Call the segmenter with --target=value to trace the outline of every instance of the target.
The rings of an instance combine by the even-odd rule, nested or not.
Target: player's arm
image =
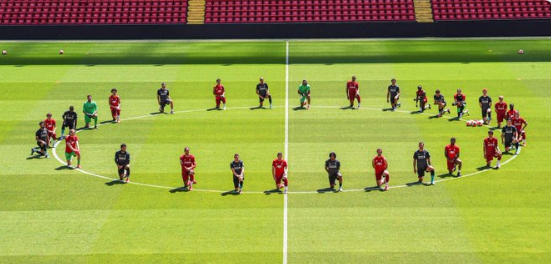
[[[115,153],[115,157],[114,159],[116,164],[119,169],[122,168],[122,165],[120,165],[119,160],[117,153]]]
[[[395,97],[395,99],[398,99],[399,98],[401,94],[399,89],[397,89],[397,93]]]
[[[525,129],[528,125],[528,124],[524,119],[523,121],[523,125],[522,130],[526,130]]]
[[[482,103],[482,98],[480,98],[479,101],[479,105],[482,109],[483,104]]]
[[[79,141],[77,139],[76,144],[76,151],[80,151]]]
[[[244,174],[245,170],[244,164],[242,167],[241,174],[239,176],[240,179],[243,179]]]
[[[484,142],[483,146],[483,150],[484,158],[486,157],[486,142]]]
[[[349,90],[347,85],[345,88],[345,93],[347,97],[348,99],[349,97]]]
[[[235,177],[239,177],[239,174],[238,176],[234,168],[231,168],[232,173]]]
[[[445,149],[444,153],[447,160],[450,160],[450,158],[449,158],[447,149]]]
[[[52,132],[55,132],[57,128],[57,125],[55,121],[53,123],[53,127]]]
[[[216,87],[217,86],[213,87],[213,95],[216,95]]]
[[[193,159],[191,165],[190,170],[192,170],[196,168],[196,164],[195,159]]]
[[[505,133],[504,132],[505,128],[504,128],[501,134],[501,143],[505,142],[504,141],[504,137]]]
[[[130,165],[130,154],[128,153],[126,153],[127,158],[126,161],[126,167],[129,167]]]
[[[275,179],[276,171],[276,169],[274,165],[272,165],[272,174],[274,179]]]
[[[78,116],[75,111],[74,113],[74,120],[75,130],[77,128],[77,124]]]
[[[299,95],[304,95],[302,94],[300,89],[297,90],[297,91]]]
[[[98,108],[97,104],[94,104],[94,111],[92,115],[97,115],[98,109]]]
[[[375,159],[373,159],[372,162],[372,166],[375,170],[376,165],[375,167]]]
[[[384,168],[385,170],[388,169],[388,163],[385,157],[384,160]]]
[[[329,169],[328,162],[325,163],[325,168],[326,172],[329,172]]]
[[[428,166],[431,166],[431,161],[429,156],[427,159],[427,162]]]
[[[161,104],[160,98],[160,94],[158,92],[157,94],[157,98],[158,104]]]
[[[415,174],[417,171],[417,167],[416,160],[417,159],[413,158],[413,169]]]

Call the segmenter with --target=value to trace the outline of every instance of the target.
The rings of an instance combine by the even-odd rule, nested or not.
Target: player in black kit
[[[413,163],[414,173],[417,173],[418,177],[418,183],[423,184],[423,178],[426,172],[430,172],[431,176],[431,180],[430,184],[433,185],[435,184],[434,180],[435,174],[434,168],[431,164],[430,157],[431,157],[428,151],[424,149],[424,142],[419,142],[419,149],[414,153],[413,158]]]
[[[130,173],[130,154],[126,151],[127,147],[126,144],[122,143],[120,147],[120,151],[115,152],[115,162],[117,166],[119,177],[121,182],[126,183],[130,182],[129,181]]]
[[[492,101],[491,97],[487,95],[487,90],[485,87],[483,90],[483,95],[479,97],[479,104],[481,108],[482,112],[482,116],[484,121],[484,124],[490,124],[491,118],[491,113]]]
[[[444,96],[438,88],[435,92],[434,99],[434,104],[437,105],[438,105],[438,115],[436,116],[440,117],[446,112],[450,113],[450,112],[449,108],[445,108],[447,104],[445,100]]]
[[[338,192],[342,192],[343,177],[341,173],[340,172],[340,163],[341,162],[336,159],[336,153],[332,151],[329,155],[329,159],[325,161],[325,169],[328,173],[328,177],[331,189],[334,189],[335,185],[335,181],[338,180],[339,182],[339,187]]]
[[[505,148],[505,152],[509,152],[509,150],[510,150],[513,143],[516,149],[516,155],[518,152],[519,147],[518,136],[518,132],[515,126],[512,125],[512,122],[510,118],[508,121],[507,119],[507,125],[502,128],[501,139],[502,143],[503,143]]]
[[[400,107],[401,104],[398,102],[400,95],[400,89],[396,84],[396,79],[392,79],[391,81],[391,85],[389,87],[388,85],[387,98],[387,103],[390,102],[391,104],[392,111],[395,111],[396,107]]]
[[[241,194],[242,192],[244,177],[244,172],[245,170],[243,161],[239,159],[239,154],[235,154],[234,157],[234,161],[230,162],[230,167],[232,171],[234,187],[235,188],[234,192]]]
[[[35,136],[35,137],[38,147],[32,148],[31,151],[31,157],[35,153],[37,153],[41,155],[41,156],[45,156],[45,158],[49,158],[49,156],[47,150],[48,145],[47,143],[48,137],[48,133],[46,127],[45,129],[45,124],[43,121],[39,123],[40,128],[36,131]]]
[[[174,103],[173,102],[170,96],[169,90],[166,88],[166,84],[163,82],[160,89],[158,89],[157,94],[157,99],[159,106],[159,112],[163,113],[164,112],[164,108],[167,104],[171,106],[171,112],[169,113],[173,114]]]
[[[272,98],[270,93],[269,92],[268,84],[264,82],[264,78],[262,77],[260,77],[260,81],[257,85],[256,88],[256,92],[259,97],[259,101],[260,103],[258,108],[262,108],[263,107],[263,103],[266,98],[268,98],[270,105],[270,110],[272,107]]]
[[[74,107],[70,106],[68,111],[64,112],[62,116],[63,122],[61,132],[61,138],[59,139],[63,139],[64,137],[65,128],[68,128],[69,130],[74,129],[76,130],[77,124],[77,120],[78,116],[76,112],[74,111]]]

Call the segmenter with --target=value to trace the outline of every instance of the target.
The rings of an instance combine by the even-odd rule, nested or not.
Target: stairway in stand
[[[204,24],[205,10],[205,0],[189,0],[188,3],[188,7],[187,24]]]
[[[428,23],[434,22],[432,8],[430,0],[414,0],[415,17],[417,22]]]

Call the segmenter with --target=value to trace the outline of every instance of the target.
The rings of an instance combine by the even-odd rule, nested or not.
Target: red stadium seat
[[[551,19],[551,2],[540,0],[431,0],[435,20],[469,20],[514,19]]]
[[[146,24],[173,23],[186,24],[188,0],[71,0],[0,0],[0,25],[13,25],[11,24],[24,25],[28,24],[37,25],[78,24]],[[157,19],[157,14],[162,14],[167,19]]]

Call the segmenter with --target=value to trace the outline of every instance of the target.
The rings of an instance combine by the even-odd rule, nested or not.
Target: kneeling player
[[[459,159],[460,155],[460,149],[456,144],[456,138],[452,137],[450,141],[450,144],[445,147],[445,155],[447,162],[447,168],[449,172],[450,175],[458,168],[457,178],[461,176],[462,161]]]
[[[423,113],[426,108],[431,109],[431,108],[430,104],[426,104],[428,101],[426,94],[421,85],[419,85],[416,94],[416,98],[414,99],[416,102],[416,106],[420,107],[419,108],[419,113]]]
[[[446,112],[450,113],[450,112],[449,108],[445,108],[447,104],[446,102],[443,94],[441,94],[440,90],[437,89],[435,92],[434,99],[434,104],[437,105],[438,105],[438,117],[442,117],[442,115]]]
[[[76,112],[74,112],[74,107],[72,106],[70,106],[68,111],[64,112],[63,117],[62,115],[63,121],[61,132],[61,139],[63,139],[64,138],[65,128],[69,128],[69,130],[74,129],[76,129],[77,124],[77,120],[78,116]]]
[[[47,145],[50,146],[50,142],[53,146],[55,140],[57,139],[56,136],[56,121],[52,118],[52,114],[48,112],[47,117],[44,121],[45,125],[45,127],[48,132],[48,136]]]
[[[94,121],[94,128],[97,128],[98,114],[98,108],[96,102],[92,101],[92,97],[91,95],[87,95],[87,101],[84,103],[83,108],[83,112],[85,116],[85,128],[89,128],[90,127],[90,123],[93,118]]]
[[[380,149],[377,149],[377,156],[374,157],[372,161],[372,166],[375,170],[375,174],[377,186],[379,188],[381,188],[384,183],[386,188],[382,189],[386,191],[389,189],[388,182],[389,184],[389,178],[390,176],[388,170],[387,172],[388,167],[388,163],[386,159],[382,154],[382,149],[378,148]]]
[[[353,108],[354,100],[357,99],[358,104],[358,108],[360,108],[361,98],[359,92],[359,85],[357,81],[356,83],[356,76],[352,76],[351,81],[347,82],[346,89],[347,98],[350,102],[350,108]]]
[[[158,89],[157,94],[157,99],[159,106],[159,111],[160,113],[164,113],[164,109],[166,105],[170,105],[171,109],[171,114],[175,113],[173,112],[174,104],[170,96],[169,90],[166,87],[166,83],[163,82],[160,89]]]
[[[117,94],[117,90],[116,88],[112,88],[111,91],[112,95],[109,98],[109,104],[112,116],[113,122],[119,123],[120,121],[120,112],[121,114],[120,105],[121,103],[120,98]]]
[[[311,88],[307,81],[308,80],[303,80],[301,85],[300,85],[298,89],[298,93],[300,96],[300,107],[303,108],[306,104],[307,101],[307,109],[311,108],[310,107],[311,101]]]
[[[126,151],[127,147],[126,144],[122,143],[120,147],[120,151],[115,152],[115,162],[117,166],[120,182],[128,183],[129,182],[130,172],[130,154]]]
[[[182,179],[184,183],[184,187],[189,189],[187,190],[191,191],[192,189],[192,185],[196,183],[195,178],[195,174],[194,170],[196,167],[195,157],[194,156],[190,154],[190,150],[187,146],[184,151],[184,154],[180,156],[180,161],[182,169]]]
[[[466,96],[463,94],[462,93],[461,89],[457,89],[457,93],[454,96],[454,101],[453,106],[454,104],[457,108],[457,118],[460,119],[461,119],[464,114],[468,114],[468,110],[465,109],[466,105]]]
[[[77,167],[75,168],[81,168],[80,164],[81,158],[79,143],[79,139],[76,135],[76,130],[72,129],[71,129],[68,136],[65,138],[66,144],[66,149],[65,154],[67,162],[67,167],[72,168],[72,159],[73,157],[77,157]]]
[[[400,107],[399,96],[400,98],[400,89],[396,84],[396,79],[393,78],[391,81],[391,85],[388,86],[387,93],[387,103],[389,103],[390,101],[392,111],[395,111],[396,107]]]
[[[223,110],[227,109],[226,108],[226,104],[225,89],[223,85],[221,83],[221,79],[217,79],[216,81],[216,85],[213,88],[213,94],[215,97],[216,105],[216,109],[220,109],[220,104],[222,101],[223,105]]]
[[[234,156],[234,160],[230,163],[230,167],[232,171],[234,187],[235,189],[234,191],[241,195],[242,192],[243,185],[244,179],[244,172],[245,170],[243,161],[239,159],[239,154],[235,154]]]
[[[45,127],[45,125],[43,121],[42,120],[39,124],[40,128],[36,131],[35,136],[35,137],[38,147],[32,148],[31,151],[31,157],[35,152],[46,157],[44,158],[49,158],[49,156],[47,151],[48,143],[47,145],[48,136],[48,132]]]
[[[260,101],[259,108],[263,107],[263,103],[266,98],[268,98],[270,106],[270,110],[272,107],[272,98],[270,93],[269,92],[268,84],[264,82],[264,78],[262,77],[260,77],[260,81],[257,85],[256,88],[256,92],[259,97],[259,103]]]
[[[494,132],[491,130],[488,131],[488,136],[484,141],[483,147],[484,152],[484,156],[486,160],[486,166],[489,167],[491,166],[491,161],[495,158],[497,158],[497,163],[495,168],[498,169],[500,168],[500,163],[502,155],[500,150],[499,150],[497,138],[493,137]]]
[[[507,120],[507,125],[503,127],[501,135],[501,140],[504,145],[505,149],[505,152],[509,152],[510,148],[514,143],[517,153],[519,148],[518,143],[518,132],[515,126],[512,125],[512,121],[511,120]]]
[[[514,116],[512,119],[512,125],[516,127],[518,135],[518,141],[521,142],[522,142],[522,146],[526,146],[526,135],[525,128],[526,128],[528,124],[521,116],[520,118],[520,114],[517,110],[514,114]]]
[[[277,154],[277,158],[273,160],[272,165],[272,174],[276,185],[276,189],[280,189],[284,187],[284,193],[287,193],[288,189],[288,183],[287,168],[288,168],[286,160],[283,159],[282,152],[278,152]]]
[[[434,168],[431,164],[430,157],[430,153],[424,149],[424,142],[419,142],[419,149],[414,153],[413,158],[413,163],[414,173],[417,173],[418,177],[418,183],[423,184],[423,178],[426,172],[430,172],[431,176],[431,185],[435,184],[434,180],[435,174]]]
[[[325,170],[327,171],[329,180],[330,188],[333,189],[335,188],[335,181],[338,180],[339,182],[339,187],[338,192],[342,192],[343,177],[341,173],[340,172],[340,163],[341,162],[336,159],[336,153],[332,151],[329,155],[329,159],[325,161]]]

